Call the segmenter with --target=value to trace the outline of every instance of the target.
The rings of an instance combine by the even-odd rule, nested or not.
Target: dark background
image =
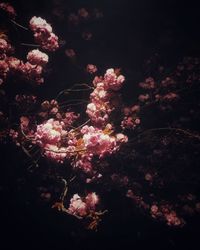
[[[104,17],[98,24],[89,26],[94,34],[92,41],[87,42],[82,40],[78,35],[71,39],[64,23],[51,15],[52,1],[31,1],[19,0],[11,1],[17,10],[19,22],[27,24],[29,19],[34,15],[46,18],[51,22],[57,35],[67,42],[65,46],[59,51],[55,55],[51,62],[52,70],[47,77],[48,85],[42,87],[40,94],[47,97],[51,97],[64,87],[80,81],[86,77],[84,71],[74,68],[64,55],[64,49],[68,47],[75,48],[78,53],[78,62],[82,67],[91,62],[95,64],[103,71],[109,67],[121,67],[129,83],[134,84],[145,77],[142,73],[144,60],[158,53],[165,65],[174,66],[183,56],[200,56],[199,7],[192,1],[154,1],[146,0],[134,1],[130,0],[72,1],[63,1],[63,6],[68,14],[82,7],[90,9],[96,7],[103,11]],[[51,210],[48,205],[38,202],[37,194],[34,189],[34,178],[25,171],[25,164],[22,160],[23,156],[19,149],[9,144],[1,146],[1,205],[0,224],[1,232],[0,249],[108,249],[141,249],[145,248],[172,249],[195,249],[198,245],[198,236],[199,218],[191,219],[183,229],[173,229],[147,218],[138,210],[133,210],[130,201],[122,197],[118,193],[114,193],[110,205],[111,213],[106,216],[97,233],[85,231],[77,220]],[[24,35],[13,29],[12,33],[13,39],[27,41],[30,35]],[[18,187],[18,178],[22,178],[22,184]]]

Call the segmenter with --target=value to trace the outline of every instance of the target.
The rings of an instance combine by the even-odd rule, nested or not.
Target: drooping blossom
[[[45,53],[44,53],[37,49],[30,51],[27,56],[27,60],[33,65],[38,65],[43,66],[47,64],[49,59],[48,55]]]

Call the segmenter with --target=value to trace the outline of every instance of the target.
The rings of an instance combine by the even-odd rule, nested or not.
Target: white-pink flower
[[[47,20],[45,20],[40,17],[37,17],[35,16],[31,18],[30,23],[30,29],[34,32],[34,36],[35,40],[42,48],[47,50],[50,51],[55,51],[59,46],[58,41],[58,37],[52,32],[52,28],[50,24],[45,21]]]
[[[49,59],[48,55],[45,53],[44,53],[37,49],[30,51],[27,56],[27,60],[33,65],[38,65],[43,66],[47,64]]]
[[[83,217],[87,215],[87,206],[85,202],[83,202],[81,198],[78,194],[74,194],[70,201],[70,205],[68,209],[68,212],[72,214],[73,215],[75,215]]]
[[[58,142],[60,142],[62,133],[63,132],[63,128],[61,123],[53,119],[49,119],[49,120],[45,122],[42,124],[38,125],[36,130],[35,137],[37,142],[40,146],[45,147],[46,144],[55,145],[57,145]]]

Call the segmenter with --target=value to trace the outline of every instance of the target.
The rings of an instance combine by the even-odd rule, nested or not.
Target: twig
[[[26,27],[25,27],[13,20],[11,20],[12,23],[17,26],[27,31],[30,30]]]

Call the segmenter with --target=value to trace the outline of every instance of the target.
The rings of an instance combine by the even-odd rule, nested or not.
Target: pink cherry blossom
[[[58,142],[60,142],[63,128],[61,123],[53,119],[50,119],[48,120],[42,124],[38,125],[36,130],[35,137],[38,144],[44,147],[45,147],[46,144],[55,145],[57,145]]]
[[[70,206],[69,204],[68,212],[72,214],[73,215],[75,215],[83,217],[87,215],[87,206],[85,202],[83,202],[83,201],[79,195],[78,194],[74,194],[70,201]]]
[[[67,153],[67,149],[65,147],[61,147],[59,148],[58,146],[50,144],[45,144],[44,151],[44,155],[48,158],[53,160],[59,163],[64,163],[62,162],[66,159]]]
[[[27,60],[33,65],[38,65],[43,66],[47,64],[48,62],[49,57],[48,56],[46,53],[44,53],[37,49],[30,51],[27,56]]]
[[[97,67],[96,66],[92,64],[88,64],[86,68],[87,72],[91,74],[93,74],[97,72]]]
[[[50,51],[55,51],[59,46],[58,41],[58,37],[52,32],[52,28],[50,24],[45,21],[47,20],[45,20],[40,17],[37,17],[35,16],[31,18],[30,23],[30,29],[34,32],[34,36],[35,40],[42,48],[47,50]]]
[[[85,199],[87,206],[91,208],[92,209],[96,208],[95,207],[99,202],[99,198],[96,194],[95,192],[91,192],[93,193],[89,193],[86,197]]]

